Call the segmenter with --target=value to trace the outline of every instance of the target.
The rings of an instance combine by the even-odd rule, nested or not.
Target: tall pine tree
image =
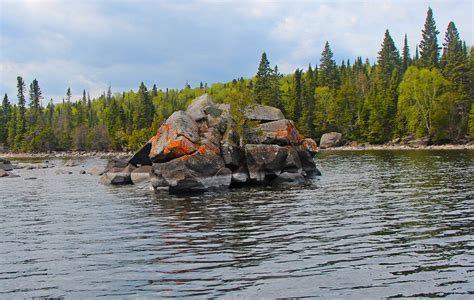
[[[326,43],[320,59],[319,74],[319,86],[327,86],[331,88],[336,88],[338,85],[340,80],[336,63],[333,58],[333,54],[330,48],[328,41]]]
[[[437,39],[437,35],[440,33],[437,31],[436,24],[433,15],[432,9],[429,6],[428,10],[427,15],[422,33],[422,39],[420,43],[420,54],[421,66],[428,68],[437,67],[439,62],[439,47]]]

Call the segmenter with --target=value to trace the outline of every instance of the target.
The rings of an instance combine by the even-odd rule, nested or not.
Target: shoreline
[[[52,152],[30,153],[11,153],[13,152],[0,153],[0,158],[6,158],[19,159],[23,158],[28,159],[36,158],[40,159],[49,158],[62,158],[66,159],[83,158],[99,158],[103,159],[118,158],[128,158],[134,155],[136,152],[100,152],[90,151],[92,152],[84,151],[66,151],[64,152]],[[421,146],[399,145],[371,145],[362,145],[352,146],[348,145],[344,146],[326,148],[322,149],[317,149],[321,152],[336,151],[362,151],[385,150],[474,150],[474,144],[449,144],[439,145]]]
[[[14,153],[12,152],[0,153],[0,158],[22,159],[23,158],[27,159],[31,159],[60,158],[69,159],[92,158],[99,158],[103,159],[118,158],[128,158],[134,155],[135,152],[113,152],[77,151],[67,151],[61,152],[51,152],[29,153]]]
[[[349,145],[337,147],[333,147],[322,149],[320,147],[319,151],[361,151],[384,150],[474,150],[474,144],[449,144],[437,145],[421,146],[399,145],[391,145],[384,144],[380,145],[369,145],[351,146]]]

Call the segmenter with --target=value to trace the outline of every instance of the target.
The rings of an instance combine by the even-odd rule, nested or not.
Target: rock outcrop
[[[244,114],[255,126],[247,129],[241,139],[235,128],[235,123],[230,114],[230,106],[226,104],[215,104],[209,95],[205,94],[193,100],[186,110],[173,113],[159,128],[157,134],[148,141],[125,165],[123,161],[111,162],[104,171],[102,182],[110,184],[140,183],[148,180],[155,189],[168,189],[170,193],[201,192],[251,184],[262,185],[271,185],[287,183],[296,184],[303,183],[309,175],[319,174],[313,158],[318,150],[316,142],[311,139],[305,138],[300,134],[293,121],[287,120],[279,109],[263,105],[257,105],[246,110]],[[240,147],[240,140],[245,140],[246,144]]]

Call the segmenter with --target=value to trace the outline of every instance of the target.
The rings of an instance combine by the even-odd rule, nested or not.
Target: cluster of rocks
[[[158,130],[157,134],[148,141],[129,161],[117,160],[110,162],[101,178],[102,183],[115,184],[128,184],[149,181],[154,189],[168,189],[171,193],[205,191],[252,184],[261,185],[269,185],[287,183],[303,183],[309,175],[320,175],[313,158],[318,150],[316,142],[301,135],[292,121],[286,119],[280,110],[271,106],[257,105],[246,110],[245,117],[255,125],[245,130],[243,136],[239,135],[228,104],[215,104],[209,95],[205,94],[193,100],[186,111],[178,111],[172,114]]]

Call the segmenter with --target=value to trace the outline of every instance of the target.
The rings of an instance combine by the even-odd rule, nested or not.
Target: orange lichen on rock
[[[176,139],[172,140],[169,140],[166,146],[163,151],[164,155],[168,156],[169,157],[179,157],[196,151],[196,148],[194,144],[186,138],[182,136],[181,136]]]
[[[318,148],[317,144],[313,139],[309,138],[305,138],[302,143],[302,145],[309,153],[313,155],[317,153],[318,152]]]

